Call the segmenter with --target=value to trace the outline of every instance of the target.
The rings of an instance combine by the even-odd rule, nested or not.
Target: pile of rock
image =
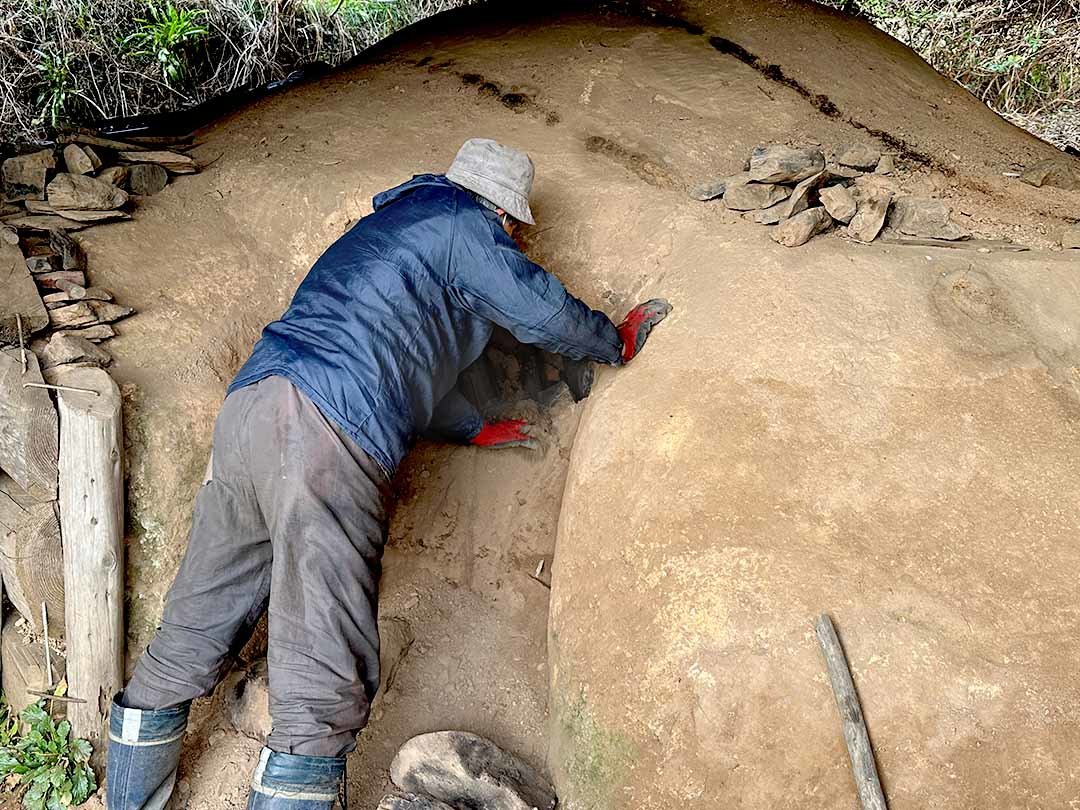
[[[955,240],[968,238],[969,234],[951,220],[951,209],[944,201],[895,196],[894,186],[886,178],[896,171],[895,160],[869,144],[854,144],[841,148],[828,160],[820,148],[797,148],[775,144],[754,148],[744,173],[699,185],[693,192],[694,198],[703,201],[722,198],[726,207],[757,223],[774,227],[771,235],[776,242],[789,247],[799,246],[836,225],[842,225],[845,236],[864,243],[873,242],[880,234],[887,223],[902,234],[932,239]]]

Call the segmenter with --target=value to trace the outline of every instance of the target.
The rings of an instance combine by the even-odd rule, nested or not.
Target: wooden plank
[[[887,810],[860,702],[853,683],[847,661],[830,617],[824,614],[816,620],[815,628],[822,650],[836,702],[841,718],[844,738],[848,749],[856,784],[863,810]]]
[[[138,152],[121,152],[118,158],[133,163],[153,163],[161,166],[173,174],[195,173],[199,168],[192,157],[176,152],[157,150]]]
[[[37,486],[50,498],[55,498],[57,489],[57,414],[49,394],[46,390],[23,387],[26,382],[44,383],[36,356],[30,351],[26,352],[27,372],[23,374],[21,354],[18,348],[0,350],[0,427],[0,467],[24,490]]]
[[[1028,246],[1003,240],[972,239],[962,240],[950,240],[890,235],[879,238],[879,242],[883,244],[900,245],[918,247],[935,247],[959,250],[990,252],[1024,252],[1032,250]]]
[[[37,502],[28,498],[20,499],[22,492],[9,477],[3,475],[0,479],[0,571],[9,601],[35,632],[41,633],[41,602],[46,603],[50,635],[56,639],[64,636],[63,563],[57,503],[53,501]]]
[[[24,342],[29,343],[29,335],[48,326],[48,314],[20,249],[0,241],[0,344],[19,345],[19,320],[20,316]]]
[[[97,395],[67,391],[58,392],[60,419],[60,516],[64,547],[64,571],[68,678],[71,694],[86,700],[85,704],[69,704],[68,713],[74,735],[88,739],[95,749],[94,768],[101,772],[107,743],[107,723],[111,699],[123,685],[123,531],[124,527],[123,452],[121,398],[117,385],[103,369],[71,369],[58,376],[58,384],[96,391]]]
[[[7,225],[22,230],[49,232],[50,231],[74,231],[81,230],[87,227],[89,223],[81,223],[54,215],[47,215],[28,214],[8,217],[2,221]]]
[[[28,690],[41,691],[49,685],[46,681],[44,646],[40,640],[30,641],[16,628],[17,614],[11,614],[4,623],[0,640],[0,653],[3,659],[2,686],[4,694],[13,710],[17,713],[39,698]],[[53,686],[66,675],[65,658],[53,649],[50,656],[53,672]]]
[[[86,145],[108,149],[115,151],[143,151],[149,148],[137,143],[122,141],[86,133],[77,133],[64,140],[67,140]]]

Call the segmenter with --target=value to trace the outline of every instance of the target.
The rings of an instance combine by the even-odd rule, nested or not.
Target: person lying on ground
[[[459,374],[481,355],[497,323],[522,341],[571,358],[617,366],[630,361],[671,306],[659,299],[639,305],[618,325],[568,293],[558,279],[527,259],[511,237],[517,223],[534,224],[528,201],[535,169],[528,155],[486,139],[466,141],[445,176],[424,174],[374,197],[374,210],[326,250],[302,282],[284,316],[269,325],[232,383],[216,422],[207,479],[198,494],[186,553],[167,597],[161,626],[111,710],[107,773],[109,810],[161,808],[172,792],[191,700],[211,694],[265,611],[269,610],[268,662],[272,729],[255,772],[247,806],[255,810],[323,810],[335,801],[345,761],[365,723],[379,682],[377,603],[390,480],[417,434],[433,432],[486,448],[528,444],[527,426],[517,421],[487,423],[454,386]]]

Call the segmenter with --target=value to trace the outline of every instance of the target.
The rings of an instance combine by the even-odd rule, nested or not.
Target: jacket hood
[[[379,193],[373,199],[373,209],[377,211],[413,193],[420,188],[431,186],[435,187],[456,188],[444,175],[422,174],[415,176],[410,180],[395,187]]]

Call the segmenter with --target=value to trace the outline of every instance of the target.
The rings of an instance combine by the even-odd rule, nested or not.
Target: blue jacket
[[[298,289],[284,316],[266,327],[251,356],[229,387],[230,392],[275,374],[289,379],[381,465],[390,477],[417,435],[429,429],[467,442],[480,431],[483,419],[454,389],[458,375],[481,355],[496,323],[520,340],[572,358],[616,364],[621,354],[621,341],[610,319],[572,296],[556,278],[526,258],[502,228],[497,216],[443,176],[421,175],[374,198],[374,212],[357,223],[321,256]]]

